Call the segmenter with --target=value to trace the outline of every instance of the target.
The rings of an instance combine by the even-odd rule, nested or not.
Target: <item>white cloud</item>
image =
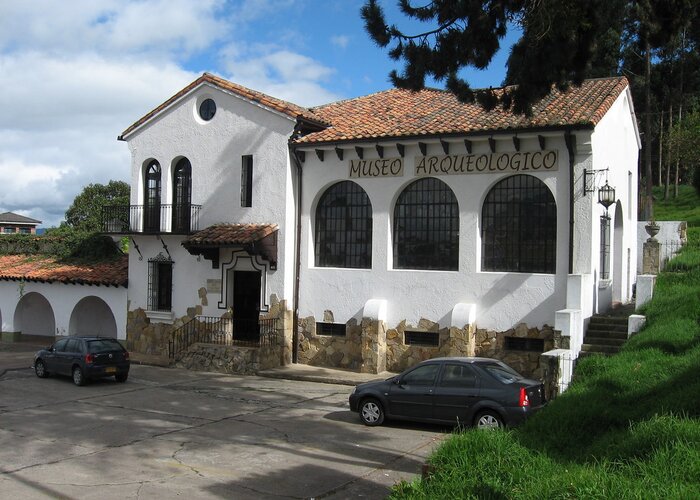
[[[158,65],[148,62],[108,60],[94,54],[83,54],[67,59],[52,58],[35,52],[22,55],[0,56],[0,87],[6,90],[0,94],[0,148],[0,181],[4,187],[0,196],[0,206],[6,209],[42,207],[44,226],[58,225],[68,206],[85,185],[94,182],[106,183],[110,178],[129,181],[130,159],[126,144],[117,141],[117,136],[132,123],[198,76],[169,63]]]
[[[88,50],[119,55],[130,51],[141,55],[170,53],[185,54],[204,49],[225,33],[228,24],[219,15],[224,4],[224,0],[151,0],[147,1],[87,0],[58,1],[54,0],[34,0],[19,2],[3,2],[0,6],[0,49],[5,51],[32,50],[61,55]]]
[[[343,49],[347,48],[348,45],[350,41],[350,37],[343,35],[337,35],[331,37],[331,43],[336,46]]]
[[[208,70],[265,93],[303,105],[316,105],[340,98],[323,87],[334,77],[334,70],[299,52],[304,37],[292,29],[280,30],[273,44],[244,44],[234,39],[254,32],[254,22],[299,7],[299,0],[25,0],[21,1],[0,1],[0,176],[0,211],[13,211],[42,220],[45,227],[58,224],[75,196],[89,183],[105,183],[111,179],[130,180],[130,156],[126,144],[115,139],[124,129],[200,75],[185,69],[187,62],[196,62]]]
[[[245,47],[239,46],[229,46],[224,52],[226,70],[230,73],[230,80],[279,98],[304,106],[313,106],[337,100],[341,97],[324,88],[322,83],[332,78],[336,71],[306,56],[272,46]]]

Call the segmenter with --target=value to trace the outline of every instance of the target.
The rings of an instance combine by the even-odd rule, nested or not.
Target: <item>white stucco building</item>
[[[588,317],[631,299],[637,266],[637,161],[640,144],[628,83],[624,78],[589,80],[565,93],[554,91],[535,106],[531,118],[459,102],[449,92],[427,89],[416,93],[396,89],[308,109],[253,91],[207,73],[122,132],[132,156],[131,206],[105,209],[105,232],[130,236],[127,338],[132,349],[153,352],[173,350],[172,339],[201,334],[223,316],[234,323],[223,331],[235,340],[259,342],[261,318],[276,321],[275,331],[285,349],[279,360],[374,371],[398,369],[420,358],[441,354],[484,354],[502,357],[532,354],[556,345],[560,331],[575,348]],[[602,186],[615,188],[608,210],[598,203]]]
[[[90,265],[67,264],[51,257],[32,255],[2,255],[0,259],[0,323],[2,327],[2,339],[10,341],[23,337],[48,340],[56,336],[75,335],[98,335],[126,340],[127,282],[127,261],[125,257]]]

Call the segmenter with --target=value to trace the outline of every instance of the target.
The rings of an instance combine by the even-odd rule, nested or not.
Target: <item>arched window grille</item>
[[[372,230],[372,209],[370,201],[365,191],[356,183],[349,181],[342,181],[331,186],[323,194],[320,199],[316,210],[315,229],[315,265],[321,267],[371,268]]]
[[[399,196],[395,206],[393,238],[394,269],[458,270],[459,261],[459,207],[454,193],[444,182],[435,178],[422,178],[407,186]]]
[[[182,158],[177,163],[173,172],[173,196],[172,227],[173,232],[178,233],[188,233],[190,228],[191,212],[191,166],[190,161],[186,158]]]
[[[146,167],[145,184],[144,189],[145,193],[144,202],[144,232],[156,232],[160,230],[161,181],[161,169],[159,164],[156,160],[152,160]]]
[[[545,273],[556,273],[556,259],[557,214],[555,201],[551,192],[543,182],[534,176],[526,175],[514,175],[499,182],[491,189],[485,199],[482,211],[482,271]]]

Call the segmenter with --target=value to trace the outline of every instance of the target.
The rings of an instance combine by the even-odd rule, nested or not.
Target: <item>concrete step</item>
[[[591,322],[602,322],[611,324],[615,324],[626,325],[628,321],[628,316],[620,316],[598,315],[592,315],[591,318]]]
[[[600,337],[589,335],[584,336],[584,344],[596,345],[613,346],[621,347],[626,342],[626,338],[624,339],[614,338]]]
[[[586,352],[594,353],[615,354],[619,352],[620,348],[619,346],[601,345],[592,344],[584,343],[581,347],[581,351]]]
[[[599,320],[595,321],[591,320],[588,327],[590,329],[603,329],[615,331],[622,331],[626,332],[628,326],[627,322],[622,323],[616,322],[608,322]]]
[[[609,330],[601,328],[588,328],[585,335],[587,338],[588,336],[600,338],[606,338],[622,340],[628,340],[628,335],[627,330],[623,331],[615,330]]]

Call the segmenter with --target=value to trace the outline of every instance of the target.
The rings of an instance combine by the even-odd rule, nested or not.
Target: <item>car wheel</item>
[[[128,378],[128,373],[124,373],[120,374],[116,374],[115,377],[116,381],[122,383],[126,382]]]
[[[37,360],[35,363],[34,367],[35,373],[39,378],[44,378],[48,377],[49,373],[46,369],[44,362],[41,360]]]
[[[360,407],[360,417],[363,423],[368,426],[377,426],[382,424],[384,420],[384,412],[381,403],[377,400],[372,398],[364,399]]]
[[[492,410],[486,410],[479,413],[476,417],[474,423],[475,427],[478,429],[486,430],[502,428],[504,426],[503,421],[500,415],[496,412]]]
[[[73,369],[72,375],[73,381],[77,386],[81,386],[85,385],[86,380],[85,379],[83,371],[79,366],[77,366],[73,368]]]

